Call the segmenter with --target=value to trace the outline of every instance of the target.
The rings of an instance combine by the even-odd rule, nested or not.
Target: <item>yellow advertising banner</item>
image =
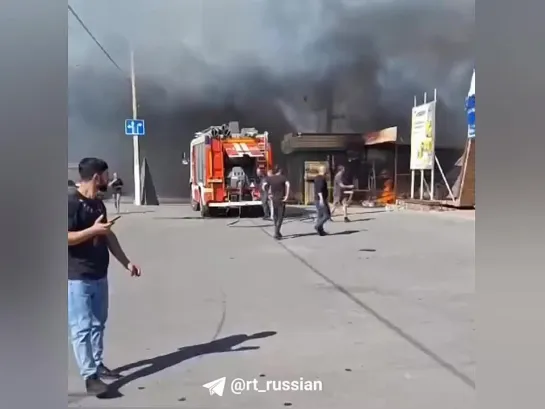
[[[410,166],[411,170],[431,170],[434,166],[435,157],[434,153],[435,147],[435,113],[436,103],[434,101],[413,108],[412,113],[411,142],[411,157]]]

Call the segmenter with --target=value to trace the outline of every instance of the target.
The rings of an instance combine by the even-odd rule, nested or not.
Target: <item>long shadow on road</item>
[[[254,350],[259,349],[259,346],[243,346],[236,348],[235,347],[247,341],[270,337],[277,333],[273,331],[268,331],[250,335],[240,334],[226,337],[206,343],[180,348],[173,352],[152,358],[142,360],[125,365],[115,369],[120,372],[128,371],[137,368],[139,369],[110,384],[107,394],[96,396],[100,399],[111,399],[120,398],[124,396],[120,391],[121,388],[129,383],[141,378],[149,376],[179,364],[185,361],[199,356],[216,353],[235,352]]]
[[[364,229],[359,229],[361,230],[348,230],[337,232],[332,233],[328,233],[326,237],[329,236],[338,236],[349,235],[361,232],[368,231]],[[315,232],[309,232],[305,233],[298,233],[285,236],[284,235],[284,240],[290,239],[294,239],[299,238],[311,236],[315,236],[319,235]]]

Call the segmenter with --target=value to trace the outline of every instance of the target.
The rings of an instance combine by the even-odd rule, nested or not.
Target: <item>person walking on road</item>
[[[118,177],[118,174],[114,172],[113,175],[113,179],[109,184],[109,185],[113,190],[114,205],[117,212],[119,215],[120,209],[120,205],[122,193],[122,189],[124,185],[122,179]]]
[[[265,197],[266,197],[269,210],[269,219],[267,220],[273,220],[274,216],[273,211],[273,206],[271,198],[269,192],[269,190],[266,186],[263,191],[264,191]],[[265,180],[266,181],[268,177],[269,178],[274,175],[273,170],[274,169],[269,169],[267,172],[267,176]]]
[[[263,211],[263,219],[266,220],[270,219],[271,213],[268,196],[267,192],[264,188],[265,180],[266,182],[266,177],[261,168],[258,168],[256,173],[258,180],[258,185]]]
[[[348,215],[348,199],[349,198],[345,197],[346,189],[351,189],[355,186],[351,185],[346,185],[343,183],[343,179],[345,172],[344,166],[339,166],[336,173],[334,178],[333,195],[333,207],[331,210],[331,216],[332,218],[337,207],[342,206],[343,210],[344,222],[350,222]]]
[[[80,374],[85,381],[87,393],[93,395],[100,395],[107,392],[108,386],[101,379],[117,379],[122,375],[109,369],[103,362],[103,347],[104,331],[108,313],[108,282],[109,252],[122,264],[132,277],[141,276],[141,269],[129,260],[122,249],[112,228],[116,219],[109,221],[104,203],[96,196],[108,186],[108,166],[105,161],[95,158],[83,158],[79,164],[79,172],[81,180],[79,187],[68,195],[68,321],[71,342]]]
[[[314,188],[315,196],[314,198],[317,210],[317,217],[315,227],[315,229],[320,236],[324,236],[328,234],[324,231],[324,225],[331,217],[331,212],[330,212],[328,196],[329,196],[326,175],[326,166],[320,166],[318,174],[314,179]]]
[[[272,215],[274,223],[274,238],[279,241],[282,237],[281,228],[283,221],[285,209],[285,204],[289,196],[290,186],[289,182],[286,177],[282,174],[282,170],[277,165],[273,171],[273,175],[268,177],[267,178],[264,184],[264,189],[267,189],[272,202]]]

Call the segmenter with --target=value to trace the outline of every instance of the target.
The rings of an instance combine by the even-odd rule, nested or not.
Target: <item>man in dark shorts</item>
[[[122,192],[122,189],[124,185],[122,179],[118,177],[118,174],[114,172],[113,175],[113,179],[109,184],[109,185],[113,190],[114,205],[117,212],[118,214],[120,211],[120,204]]]
[[[355,187],[352,185],[344,185],[343,180],[345,174],[345,170],[344,166],[339,166],[336,173],[334,178],[333,195],[333,207],[331,210],[331,218],[333,215],[337,207],[342,206],[343,210],[344,221],[349,223],[348,212],[347,213],[348,206],[348,197],[346,197],[346,190]]]
[[[267,191],[263,188],[266,180],[266,176],[261,168],[258,168],[256,173],[257,177],[257,181],[263,210],[263,220],[267,220],[271,217],[270,210],[269,201]]]
[[[92,395],[101,395],[107,392],[107,385],[101,379],[118,379],[120,374],[107,368],[103,361],[103,346],[104,330],[108,314],[108,284],[107,277],[110,252],[134,278],[141,275],[140,268],[131,263],[123,251],[115,235],[111,230],[115,222],[108,221],[105,205],[96,195],[108,186],[108,165],[102,160],[95,158],[84,158],[79,165],[79,172],[81,180],[79,187],[68,195],[68,319],[70,337],[80,374],[85,381],[87,392]]]
[[[314,188],[315,196],[314,198],[317,210],[317,218],[315,226],[315,229],[320,236],[325,236],[326,234],[323,227],[326,222],[330,219],[331,215],[329,207],[328,194],[328,188],[327,181],[325,176],[327,171],[325,166],[320,166],[318,175],[314,179]]]
[[[282,238],[282,236],[280,232],[283,221],[285,209],[285,203],[287,200],[289,195],[290,185],[286,177],[282,174],[282,170],[276,165],[272,176],[268,176],[264,183],[264,190],[268,191],[270,197],[272,202],[272,214],[275,229],[274,238],[278,240]]]
[[[273,211],[271,197],[270,199],[268,188],[265,188],[263,191],[266,198],[269,211],[269,219],[267,220],[272,220],[273,218]],[[274,175],[273,171],[275,171],[273,169],[269,169],[267,172],[267,177],[266,175],[265,181],[270,177]]]

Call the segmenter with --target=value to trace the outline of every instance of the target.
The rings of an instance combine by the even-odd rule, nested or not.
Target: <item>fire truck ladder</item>
[[[265,168],[267,171],[267,161],[268,157],[267,144],[263,142],[260,142],[257,144],[258,148],[262,154],[262,156],[257,158],[257,164],[258,168]]]

